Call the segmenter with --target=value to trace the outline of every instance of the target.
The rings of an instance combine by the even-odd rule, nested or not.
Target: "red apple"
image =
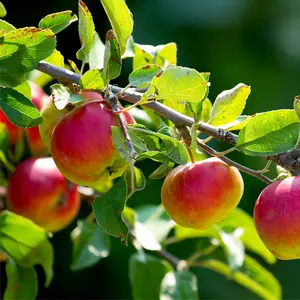
[[[161,195],[163,204],[167,212],[172,219],[181,226],[202,230],[207,229],[227,216],[233,211],[238,204],[243,194],[244,186],[243,180],[239,171],[234,167],[229,166],[218,158],[209,158],[198,162],[181,165],[172,170],[165,179],[162,187],[162,191]]]
[[[30,219],[38,225],[52,232],[58,231],[66,227],[76,216],[80,207],[80,198],[77,186],[67,181],[59,171],[51,157],[45,158],[32,158],[24,161],[17,166],[15,171],[9,179],[7,194],[7,205],[8,209],[14,212]]]
[[[259,196],[254,207],[254,220],[257,231],[261,239],[268,249],[278,258],[283,260],[300,259],[300,176],[290,177],[274,182],[266,187]]]
[[[118,126],[117,118],[106,105],[103,101],[91,101],[79,106],[70,112],[57,124],[52,133],[51,142],[51,153],[56,164],[64,176],[74,183],[86,186],[98,186],[122,175],[129,163],[122,159],[114,145],[112,137],[111,126]],[[125,121],[131,125],[135,121],[129,113],[124,113]]]
[[[27,137],[30,150],[33,156],[38,156],[43,155],[47,152],[47,148],[41,137],[38,126],[34,126],[36,127],[26,128],[25,132]],[[31,92],[31,100],[37,109],[40,111],[47,100],[48,96],[41,87],[36,84],[32,82],[30,82]]]

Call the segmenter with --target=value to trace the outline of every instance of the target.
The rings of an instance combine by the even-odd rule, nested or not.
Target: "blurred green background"
[[[211,85],[209,98],[213,100],[221,91],[231,88],[240,82],[250,85],[252,90],[244,114],[250,114],[280,108],[292,108],[294,95],[300,94],[300,1],[296,0],[178,0],[127,0],[135,21],[134,38],[137,43],[157,45],[176,41],[178,48],[178,65],[192,67],[202,72],[211,72]],[[71,246],[69,234],[76,224],[74,223],[65,230],[55,235],[52,241],[55,247],[55,276],[52,285],[46,290],[43,286],[43,273],[39,268],[40,288],[38,299],[132,299],[128,275],[128,259],[133,250],[132,246],[126,247],[117,239],[113,239],[112,254],[92,268],[73,273],[68,269],[71,262]],[[41,18],[47,14],[69,9],[77,14],[77,0],[34,1],[4,0],[3,2],[8,11],[6,20],[17,27],[36,26]],[[196,269],[201,299],[258,299],[255,295],[220,275],[204,269]],[[256,257],[259,261],[279,279],[283,288],[284,299],[300,299],[299,283],[300,279],[300,261],[279,261],[273,266],[266,265],[262,260]],[[58,49],[68,59],[76,60],[75,52],[80,48],[76,22],[57,35]],[[265,185],[257,179],[243,174],[245,182],[245,193],[239,206],[251,215],[255,200]],[[160,190],[162,181],[148,180],[146,189],[135,194],[129,201],[129,206],[135,206],[145,203],[160,203]],[[85,0],[94,18],[96,29],[103,40],[109,25],[99,0]],[[258,169],[263,167],[265,162],[258,158],[247,157],[234,153],[229,156],[252,168]],[[113,83],[125,87],[131,68],[131,59],[124,63],[122,76]],[[187,247],[179,244],[171,250],[182,258],[187,257],[193,246],[192,240]],[[156,168],[155,162],[145,161],[142,166],[146,176]],[[4,267],[1,263],[1,288],[5,285]],[[81,215],[85,216],[90,208],[84,205]],[[273,178],[275,174],[273,165],[272,172],[267,175]],[[216,148],[221,149],[222,145],[212,142]]]

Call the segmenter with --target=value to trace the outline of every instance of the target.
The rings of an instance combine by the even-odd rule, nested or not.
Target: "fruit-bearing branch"
[[[163,117],[173,122],[177,126],[191,126],[195,123],[193,119],[174,110],[158,102],[152,102],[144,105],[146,107],[154,111]],[[67,82],[71,82],[79,85],[81,75],[60,67],[56,66],[42,60],[37,66],[37,70],[38,70],[51,76],[62,83]],[[265,159],[270,160],[281,166],[295,175],[300,175],[300,161],[297,159],[300,158],[300,149],[296,149],[281,154],[270,156],[264,156]],[[228,144],[235,145],[237,140],[237,135],[222,128],[213,126],[203,122],[198,122],[198,130],[223,142]],[[140,101],[142,94],[132,89],[128,89],[124,92],[121,93],[122,89],[123,88],[111,85],[110,87],[112,92],[116,94],[120,100],[124,100],[133,103]],[[255,170],[247,169],[247,173],[262,180],[261,175]],[[231,165],[235,165],[233,161],[231,161]],[[262,181],[267,182],[267,179]],[[238,167],[240,170],[245,171]]]

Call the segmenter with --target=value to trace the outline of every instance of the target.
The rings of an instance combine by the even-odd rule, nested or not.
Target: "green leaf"
[[[289,150],[294,147],[297,142],[299,131],[299,121],[295,110],[281,109],[283,110],[278,110],[257,114],[243,127],[239,134],[236,147],[246,154],[256,156],[267,155],[275,155]]]
[[[51,30],[47,29],[44,30],[32,27],[28,27],[26,28],[22,28],[10,31],[3,36],[0,41],[0,85],[5,86],[15,86],[21,83],[25,78],[25,74],[34,69],[41,60],[49,56],[55,48],[56,44],[55,36]]]
[[[4,154],[2,155],[7,154],[7,153],[9,146],[9,141],[7,128],[5,124],[4,123],[0,123],[0,151]]]
[[[95,26],[93,20],[93,18],[88,8],[83,1],[79,0],[78,4],[79,26],[79,35],[81,44],[81,48],[77,51],[76,55],[77,59],[84,61],[86,61],[91,50],[93,45],[94,40]]]
[[[41,19],[38,25],[40,29],[41,28],[43,29],[50,28],[55,35],[67,27],[72,23],[78,20],[77,16],[76,15],[72,15],[72,11],[68,10],[64,11],[50,14]]]
[[[14,26],[7,22],[3,20],[0,20],[0,36],[1,36],[8,32],[12,31],[16,29]],[[0,10],[1,8],[1,3],[0,5]]]
[[[98,69],[91,69],[84,73],[80,80],[80,85],[82,89],[99,90],[103,90],[106,85],[106,79],[104,74],[103,71],[102,71]]]
[[[150,45],[142,45],[135,43],[134,42],[134,47],[133,66],[133,70],[134,70],[148,64],[154,64],[155,47]]]
[[[109,81],[116,78],[120,75],[121,71],[122,63],[121,57],[120,46],[113,31],[111,30],[109,31],[108,31],[106,35],[106,39],[104,57],[104,67],[103,71],[106,77],[107,81]]]
[[[233,212],[222,221],[217,224],[223,231],[228,232],[232,232],[237,229],[242,230],[240,238],[243,243],[245,248],[261,256],[267,262],[271,264],[275,263],[276,259],[266,247],[258,236],[252,217],[237,207]],[[175,235],[178,240],[182,240],[190,238],[206,237],[210,237],[215,238],[221,240],[217,232],[214,227],[208,229],[203,231],[196,230],[188,228],[181,227],[178,225],[176,225],[175,230]]]
[[[132,140],[134,147],[138,154],[137,160],[147,159],[148,158],[157,161],[163,162],[167,161],[172,162],[179,164],[184,164],[188,161],[188,156],[186,148],[181,142],[176,139],[160,133],[150,131],[146,129],[131,126],[127,128]]]
[[[236,208],[231,214],[217,225],[226,231],[235,229],[239,228],[243,230],[243,233],[240,238],[246,248],[259,255],[263,258],[270,264],[276,263],[276,257],[268,250],[259,237],[256,230],[252,217],[250,216],[240,208]]]
[[[152,179],[160,179],[164,177],[173,169],[174,165],[174,163],[170,162],[163,162],[155,171],[150,174],[149,178]]]
[[[114,186],[102,197],[97,197],[93,204],[93,210],[97,223],[109,234],[116,237],[120,238],[123,243],[127,245],[128,232],[128,228],[122,217],[122,211],[124,210],[124,206],[126,202],[127,192],[126,180],[123,175]]]
[[[126,44],[126,48],[124,53],[122,55],[122,59],[131,58],[129,57],[134,57],[134,41],[132,36],[130,36],[127,40]]]
[[[128,194],[130,194],[136,191],[140,191],[144,189],[146,185],[146,179],[142,171],[138,168],[134,166],[134,178],[135,182],[134,191],[131,191],[131,169],[129,166],[126,170],[126,178],[128,189]]]
[[[147,91],[142,95],[141,101],[144,103],[155,100],[181,101],[192,102],[200,102],[205,96],[207,92],[208,86],[206,81],[200,73],[193,69],[182,67],[171,67],[157,74],[152,81],[151,85]]]
[[[195,300],[199,299],[198,292],[198,288],[197,279],[195,275],[189,271],[173,271],[166,274],[162,281],[160,299],[163,300],[184,300],[188,299],[191,300]]]
[[[71,236],[73,243],[73,248],[72,263],[71,268],[74,272],[85,268],[90,267],[98,263],[101,259],[106,257],[110,254],[111,244],[110,238],[108,236],[97,224],[93,223],[89,223],[86,221],[79,220],[76,228],[72,231]]]
[[[133,68],[134,70],[138,68],[142,67],[148,64],[158,64],[161,68],[165,68],[171,65],[176,65],[177,61],[177,45],[174,43],[170,43],[163,45],[154,46],[150,45],[144,45],[133,43],[133,48],[132,52],[134,53],[133,58]]]
[[[251,91],[250,86],[240,83],[233,88],[229,90],[224,91],[218,95],[214,103],[211,111],[209,123],[213,125],[217,126],[229,123],[235,121],[238,116],[242,113],[245,107],[247,99]]]
[[[143,224],[139,222],[135,222],[134,227],[134,234],[136,241],[138,241],[142,248],[153,251],[158,251],[162,248],[160,244],[156,239],[151,231]]]
[[[177,47],[176,43],[172,43],[174,42],[163,45],[156,46],[156,51],[155,60],[156,64],[157,64],[162,67],[172,65],[176,65],[177,63]]]
[[[204,122],[208,122],[208,120],[209,120],[212,107],[212,105],[211,101],[207,98],[206,97],[203,101],[202,105],[202,109],[201,116],[200,120]]]
[[[129,277],[132,289],[132,294],[134,299],[159,299],[161,282],[167,272],[168,273],[172,269],[171,265],[165,261],[157,258],[151,255],[146,254],[142,253],[135,253],[130,257],[129,264]]]
[[[227,277],[230,276],[230,279],[250,290],[258,295],[262,298],[268,300],[276,300],[281,299],[281,289],[280,285],[278,281],[273,275],[260,265],[257,261],[250,257],[246,255],[243,267],[238,271],[232,274],[229,267],[223,262],[216,259],[210,259],[204,260],[199,263],[199,266],[207,268],[223,275]]]
[[[129,82],[130,86],[133,86],[138,87],[145,84],[149,84],[155,75],[161,71],[162,69],[157,65],[146,65],[144,66],[134,70],[129,76]]]
[[[34,82],[40,86],[43,87],[45,86],[53,80],[53,79],[54,78],[47,74],[42,72],[35,69],[29,73],[29,80]],[[63,55],[57,50],[55,48],[51,55],[46,58],[45,57],[45,61],[62,68],[65,68],[64,59]]]
[[[162,204],[152,207],[148,205],[144,205],[136,209],[137,217],[140,222],[147,228],[149,229],[155,238],[159,242],[163,242],[166,238],[171,230],[176,224],[167,214]]]
[[[115,32],[117,40],[120,46],[121,56],[125,52],[127,39],[131,36],[133,29],[133,21],[131,13],[126,4],[124,0],[100,0],[109,19],[114,32]]]
[[[114,144],[118,151],[120,155],[123,159],[129,163],[131,163],[131,159],[129,151],[123,132],[121,128],[117,126],[111,126],[113,140]]]
[[[22,94],[17,91],[13,89],[9,88],[0,87],[0,107],[11,122],[16,125],[20,127],[32,127],[37,125],[41,123],[42,119],[39,112],[31,101]]]
[[[0,2],[0,18],[2,18],[6,16],[7,12],[2,2]]]
[[[84,98],[78,95],[72,93],[69,88],[61,84],[53,84],[50,88],[52,97],[53,97],[54,104],[57,109],[60,110],[64,109],[68,103],[75,103],[84,100]]]
[[[4,300],[21,299],[31,300],[35,300],[38,292],[38,278],[35,270],[33,267],[29,268],[25,268],[15,264],[11,262],[7,262],[6,265],[7,285],[6,289],[4,293]]]
[[[30,220],[18,215],[8,211],[3,211],[0,216],[0,248],[12,259],[17,263],[28,267],[28,263],[32,261],[32,251],[37,248],[40,244],[47,240],[47,234],[44,229],[36,225]]]
[[[88,56],[88,61],[90,69],[102,69],[104,65],[104,58],[105,46],[103,42],[101,40],[97,32],[95,32],[94,35],[94,40],[93,45]]]
[[[26,98],[31,99],[31,88],[28,82],[29,81],[23,81],[21,84],[13,88],[13,89],[22,94],[26,97]]]
[[[221,126],[219,126],[229,131],[240,130],[249,122],[252,117],[251,116],[241,115],[234,121]]]
[[[233,273],[240,269],[242,266],[244,262],[245,256],[245,251],[244,246],[241,240],[240,239],[240,235],[243,234],[243,230],[237,229],[233,232],[232,233],[228,233],[219,228],[217,230],[220,237],[220,240],[227,256],[228,262],[229,267],[232,273]]]

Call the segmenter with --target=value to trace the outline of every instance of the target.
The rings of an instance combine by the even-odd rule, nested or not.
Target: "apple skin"
[[[243,194],[244,189],[244,185],[242,177],[239,171],[234,167],[229,166],[218,158],[213,157],[197,162],[178,166],[171,171],[166,177],[162,187],[161,195],[163,204],[170,217],[178,224],[182,226],[199,230],[205,230],[222,220],[232,212],[238,204]]]
[[[51,157],[44,158],[32,158],[24,161],[17,166],[15,171],[9,179],[7,191],[7,208],[16,213],[32,220],[33,222],[51,232],[56,232],[66,227],[77,215],[80,208],[80,196],[76,185],[67,181],[59,171]]]
[[[93,187],[98,186],[122,175],[129,164],[121,158],[113,142],[111,130],[111,126],[118,126],[117,118],[106,105],[103,101],[90,101],[79,106],[67,114],[55,127],[52,133],[51,142],[51,152],[56,165],[65,177],[76,184]],[[128,112],[123,114],[125,120],[129,125],[135,122],[132,116]]]
[[[273,255],[280,259],[285,260],[300,259],[300,176],[286,178],[280,181],[273,182],[262,191],[257,200],[254,207],[254,220],[257,232],[263,242]]]
[[[43,141],[40,134],[38,125],[33,127],[25,129],[26,135],[31,153],[34,156],[42,156],[47,153],[47,147]],[[32,82],[29,82],[31,89],[31,100],[37,109],[40,111],[47,100],[49,96],[47,95],[41,87],[36,84]]]

